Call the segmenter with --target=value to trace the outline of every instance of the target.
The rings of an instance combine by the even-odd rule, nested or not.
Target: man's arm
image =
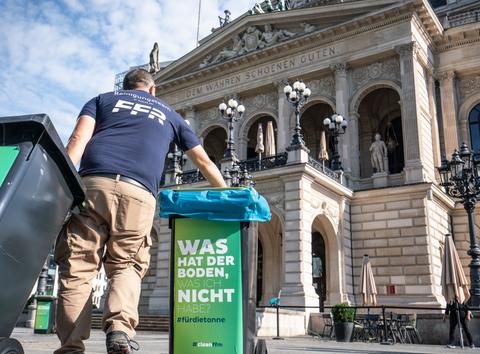
[[[93,134],[95,126],[95,121],[92,117],[85,115],[81,115],[78,120],[75,127],[69,139],[66,149],[69,156],[74,165],[77,166],[81,159],[87,144],[90,140]]]
[[[199,169],[203,175],[213,187],[226,187],[226,184],[220,172],[217,167],[210,159],[201,145],[199,145],[185,152],[189,158]]]

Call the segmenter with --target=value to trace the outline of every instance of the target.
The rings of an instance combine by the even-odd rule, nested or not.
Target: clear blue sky
[[[198,6],[198,0],[139,0],[64,0],[50,1],[0,0],[0,116],[40,113],[46,113],[50,115],[62,139],[66,141],[74,125],[78,113],[86,101],[99,93],[113,90],[114,75],[130,68],[128,67],[149,62],[149,54],[154,42],[160,43],[160,61],[175,59],[192,50],[195,46]],[[202,37],[210,33],[211,28],[218,25],[218,15],[223,15],[223,9],[231,9],[233,19],[248,10],[256,2],[249,0],[202,0],[201,24],[200,33]]]

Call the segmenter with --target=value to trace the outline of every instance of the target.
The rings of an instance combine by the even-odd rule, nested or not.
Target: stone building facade
[[[370,255],[381,304],[398,304],[440,306],[444,304],[441,288],[441,258],[445,233],[452,232],[468,276],[469,269],[467,220],[462,207],[446,196],[438,185],[436,167],[440,165],[442,155],[449,155],[463,142],[480,149],[480,32],[479,1],[435,1],[435,8],[426,0],[346,0],[342,1],[310,1],[292,10],[242,16],[203,39],[199,47],[155,74],[157,94],[181,113],[202,139],[207,152],[215,162],[221,163],[227,135],[226,122],[219,117],[218,104],[233,96],[246,106],[246,112],[234,128],[237,155],[253,174],[257,189],[269,202],[273,216],[271,222],[259,225],[258,303],[265,304],[280,291],[283,305],[331,305],[345,301],[358,305],[361,262],[364,254]],[[141,312],[152,314],[168,313],[170,232],[166,220],[156,220],[152,268],[144,283]],[[334,112],[344,115],[350,124],[338,143],[344,173],[331,172],[328,161],[318,162],[324,118]],[[313,92],[301,113],[301,126],[309,150],[288,150],[296,118],[283,92],[284,84],[301,78]],[[264,157],[260,167],[255,150],[258,125],[265,131],[268,120],[274,125],[276,155]],[[376,132],[382,136],[388,151],[387,173],[373,173],[369,149]],[[166,181],[195,182],[190,186],[203,186],[188,160],[182,173],[169,171]],[[331,137],[327,134],[327,151],[332,152]],[[302,312],[307,324],[309,314]]]

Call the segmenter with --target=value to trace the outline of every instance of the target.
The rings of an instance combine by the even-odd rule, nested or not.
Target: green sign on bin
[[[50,314],[51,308],[50,310],[51,304],[53,302],[47,301],[49,302],[43,301],[38,301],[36,310],[35,321],[34,329],[37,330],[47,330],[49,327]]]
[[[184,218],[175,218],[174,222],[173,275],[173,321],[172,325],[173,335],[173,354],[205,353],[243,353],[242,285],[241,235],[239,222],[234,222],[199,220]]]
[[[17,157],[20,151],[19,147],[13,146],[0,146],[0,187],[1,187],[6,177]]]

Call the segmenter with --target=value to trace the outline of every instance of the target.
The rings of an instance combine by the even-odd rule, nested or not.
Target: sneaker
[[[106,342],[107,354],[131,354],[134,352],[131,350],[139,351],[139,346],[137,342],[130,339],[127,334],[121,331],[113,331],[108,333],[107,332]]]
[[[471,349],[475,349],[475,345],[473,344],[471,344],[470,347]]]
[[[451,348],[452,349],[456,348],[456,346],[452,344],[449,344],[445,347],[447,348]]]

